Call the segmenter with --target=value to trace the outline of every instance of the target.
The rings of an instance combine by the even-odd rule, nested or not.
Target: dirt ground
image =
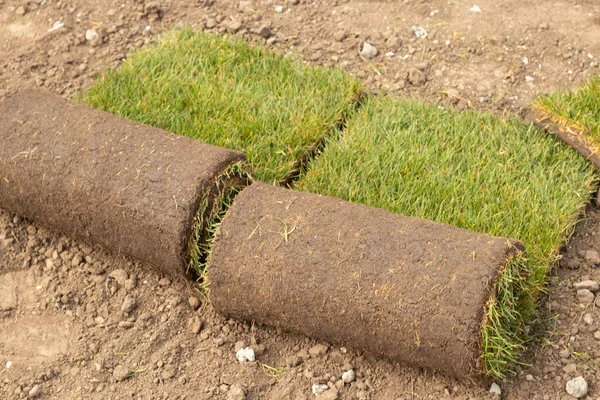
[[[575,85],[597,71],[600,54],[600,4],[595,0],[537,1],[533,0],[373,1],[302,0],[228,1],[199,0],[183,2],[163,1],[44,0],[35,2],[0,0],[0,99],[22,87],[41,86],[70,98],[77,91],[87,87],[104,68],[118,66],[132,48],[138,48],[161,32],[182,23],[200,29],[234,33],[249,40],[261,42],[283,54],[291,53],[313,63],[336,66],[355,74],[375,90],[492,111],[519,113],[537,93]],[[53,233],[0,210],[0,398],[229,399],[491,399],[488,388],[469,386],[427,371],[421,371],[275,330],[223,319],[202,299],[193,283],[182,278],[170,280],[136,264]],[[587,279],[600,281],[600,211],[590,206],[552,279],[545,308],[549,319],[540,329],[546,335],[532,350],[515,378],[499,382],[504,399],[570,399],[564,386],[569,379],[581,375],[589,382],[589,399],[600,398],[599,308],[580,304],[574,284]],[[236,360],[236,350],[245,345],[255,349],[257,361],[243,364]],[[374,59],[360,55],[365,40],[378,50]],[[328,384],[331,388],[316,396],[311,393],[312,385]],[[356,376],[347,383],[340,376],[351,368]],[[413,32],[427,32],[427,38],[417,38]]]

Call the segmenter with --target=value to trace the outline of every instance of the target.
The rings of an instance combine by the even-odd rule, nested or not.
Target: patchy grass
[[[82,98],[87,104],[118,115],[219,146],[245,152],[257,179],[269,183],[282,182],[293,172],[297,162],[324,138],[333,133],[345,114],[352,108],[360,89],[358,82],[340,71],[304,65],[301,61],[288,59],[230,37],[196,33],[187,28],[166,34],[155,44],[144,48],[133,54],[117,70],[109,70]]]
[[[487,307],[481,340],[483,359],[488,374],[501,378],[516,364],[528,338],[526,326],[535,315],[537,297],[546,282],[546,276],[558,253],[558,249],[572,229],[597,183],[593,166],[556,139],[519,120],[501,118],[476,112],[461,113],[411,101],[386,97],[375,97],[368,100],[338,139],[330,141],[321,155],[310,163],[297,185],[299,189],[328,195],[493,235],[521,239],[527,247],[529,259],[515,258],[505,268]]]
[[[581,136],[580,140],[586,144],[593,152],[597,153],[600,149],[600,75],[589,80],[576,91],[569,90],[555,93],[549,96],[538,98],[534,104],[534,108],[539,117],[548,119],[555,124],[564,132]]]

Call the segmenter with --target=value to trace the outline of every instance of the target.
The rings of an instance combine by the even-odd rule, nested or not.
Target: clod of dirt
[[[410,83],[416,86],[420,86],[426,83],[427,79],[425,73],[422,71],[416,68],[410,68],[408,72],[408,79]]]
[[[192,297],[189,297],[188,302],[190,306],[193,310],[197,310],[200,306],[200,302],[198,298],[194,296],[190,296]]]
[[[314,357],[317,357],[325,355],[328,349],[328,346],[321,344],[317,344],[309,349],[309,354]]]
[[[198,316],[194,316],[190,319],[189,323],[190,331],[191,329],[192,333],[197,334],[199,333],[202,327],[202,322]]]
[[[580,303],[584,304],[588,304],[593,302],[595,297],[593,293],[590,290],[586,289],[580,289],[578,290],[577,291],[577,297]]]
[[[128,280],[128,276],[127,272],[123,269],[116,269],[111,272],[110,272],[108,276],[116,281],[120,286],[124,286],[126,281]]]
[[[581,376],[580,376],[570,380],[566,383],[566,390],[568,394],[576,398],[580,398],[586,395],[588,390],[588,385],[586,380]]]
[[[227,400],[244,400],[246,397],[246,393],[244,389],[244,388],[237,384],[233,384],[229,389],[227,396]]]
[[[584,289],[594,292],[600,291],[600,287],[599,283],[591,280],[584,280],[573,285],[575,289],[579,290]]]
[[[271,28],[265,25],[262,25],[258,30],[258,34],[262,37],[266,39],[270,38],[273,34]]]
[[[125,380],[130,377],[131,373],[129,369],[121,365],[117,365],[114,369],[113,372],[113,376],[117,382],[120,382]]]
[[[129,295],[128,294],[125,298],[121,308],[121,311],[126,314],[128,314],[136,308],[137,304],[135,298]]]
[[[368,42],[364,42],[362,50],[360,51],[360,55],[368,59],[372,59],[376,57],[378,55],[378,51],[375,46],[372,45]]]

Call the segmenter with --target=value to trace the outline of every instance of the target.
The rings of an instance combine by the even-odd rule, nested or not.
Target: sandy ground
[[[166,278],[144,267],[48,231],[0,210],[0,397],[10,399],[33,397],[52,399],[83,398],[186,399],[471,399],[492,398],[487,388],[470,386],[427,371],[421,371],[268,328],[222,319],[202,298],[193,283],[182,277]],[[500,113],[520,113],[538,93],[576,85],[597,70],[600,54],[600,4],[593,0],[537,1],[416,1],[217,1],[161,2],[80,0],[23,2],[0,0],[0,98],[26,86],[40,86],[68,97],[87,87],[104,68],[118,66],[131,49],[138,48],[161,32],[181,23],[216,32],[229,32],[314,63],[338,67],[359,77],[373,89],[466,108],[485,109]],[[589,382],[589,399],[600,398],[596,385],[600,359],[599,309],[579,302],[574,284],[588,279],[600,282],[600,213],[591,205],[556,269],[544,307],[548,320],[539,328],[542,338],[526,357],[515,378],[498,382],[504,399],[569,399],[564,384],[580,374]],[[236,348],[251,345],[258,355],[255,363],[240,364],[235,358]],[[310,392],[312,384],[328,384],[332,387],[317,397]],[[366,41],[378,50],[373,58],[360,54]],[[346,384],[340,375],[352,368],[356,379]],[[428,32],[425,38],[417,38],[413,32]]]

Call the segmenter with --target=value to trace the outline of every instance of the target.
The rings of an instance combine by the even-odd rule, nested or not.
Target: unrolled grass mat
[[[538,123],[579,152],[600,168],[600,77],[596,76],[590,79],[576,90],[564,90],[537,99],[533,104],[534,117]]]
[[[486,306],[487,319],[481,330],[480,349],[486,371],[489,375],[501,377],[515,366],[528,338],[528,323],[535,317],[536,300],[546,281],[546,276],[557,255],[559,248],[568,236],[592,193],[597,178],[592,165],[553,137],[523,121],[473,112],[462,113],[408,100],[385,97],[375,97],[368,100],[338,139],[328,142],[323,153],[308,166],[308,170],[297,184],[299,189],[333,196],[350,201],[387,209],[394,212],[432,220],[491,235],[515,238],[524,242],[529,256],[524,277],[508,267],[500,276],[495,295]]]
[[[248,320],[282,328],[366,351],[416,366],[438,370],[447,375],[465,379],[485,377],[480,352],[480,331],[485,318],[484,310],[492,294],[500,271],[509,270],[518,278],[522,264],[522,243],[509,239],[489,236],[442,224],[392,213],[388,211],[324,196],[256,183],[241,192],[233,202],[216,235],[207,271],[211,301],[216,310],[230,317]]]
[[[132,54],[118,69],[107,71],[81,99],[87,104],[118,115],[212,144],[246,153],[256,179],[270,183],[281,183],[296,173],[299,163],[318,146],[323,139],[334,133],[348,111],[353,108],[359,92],[357,81],[338,70],[305,65],[301,61],[284,58],[266,50],[231,37],[197,33],[186,28],[167,33],[156,42]]]
[[[167,273],[178,273],[191,267],[201,273],[207,256],[206,244],[210,239],[210,228],[220,216],[222,204],[229,202],[231,197],[249,182],[250,178],[244,168],[245,156],[241,153],[220,148],[137,123],[79,104],[65,101],[57,96],[38,91],[26,91],[6,99],[0,106],[0,207],[44,224],[61,232],[99,244],[116,253],[120,253],[154,266]]]

